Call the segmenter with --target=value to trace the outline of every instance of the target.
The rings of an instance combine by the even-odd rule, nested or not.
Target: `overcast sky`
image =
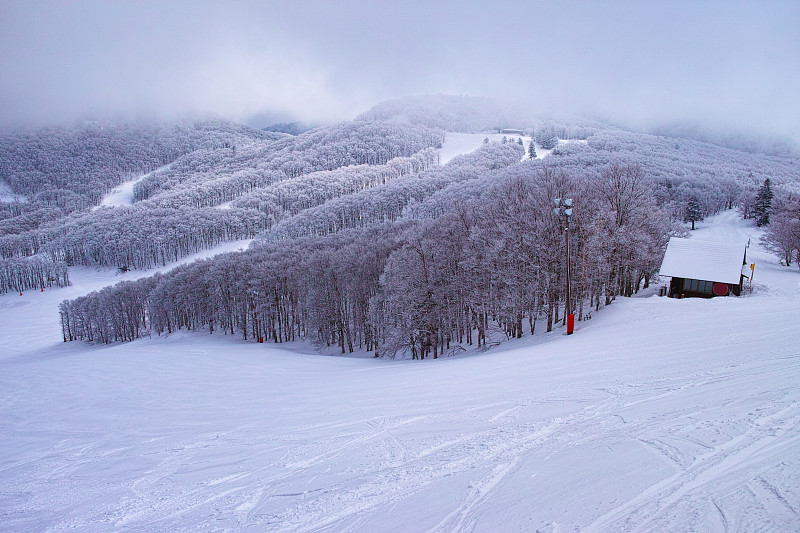
[[[192,113],[210,113],[238,120],[299,120],[322,121],[347,119],[383,100],[413,94],[441,93],[507,97],[529,102],[532,107],[591,114],[639,124],[689,120],[738,129],[754,128],[800,138],[800,1],[721,2],[681,1],[592,2],[468,1],[315,1],[284,0],[271,2],[63,1],[0,0],[0,125],[71,121],[75,118],[143,114],[164,118]]]

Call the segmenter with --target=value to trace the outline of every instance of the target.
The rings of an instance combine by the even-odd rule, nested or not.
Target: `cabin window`
[[[684,279],[684,291],[697,292],[702,293],[706,293],[711,294],[712,292],[713,282],[693,279]]]

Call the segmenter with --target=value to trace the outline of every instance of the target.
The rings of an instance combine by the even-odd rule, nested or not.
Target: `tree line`
[[[315,129],[294,137],[286,135],[268,143],[256,139],[196,150],[174,161],[168,168],[145,177],[134,187],[134,201],[152,199],[157,201],[165,193],[173,206],[177,198],[191,188],[220,189],[214,182],[224,180],[227,194],[248,192],[253,189],[248,183],[261,187],[314,172],[361,165],[377,166],[386,164],[392,159],[411,156],[428,148],[440,148],[442,143],[444,132],[422,126],[376,122],[354,121]]]
[[[435,150],[427,148],[409,157],[400,157],[392,159],[383,165],[366,165],[346,166],[331,170],[314,172],[292,179],[282,181],[271,186],[260,188],[242,196],[232,203],[233,207],[257,209],[269,215],[284,214],[288,216],[294,215],[306,209],[320,205],[331,199],[349,195],[380,185],[386,185],[389,181],[406,176],[420,173],[438,164],[439,158]]]
[[[70,284],[67,265],[62,261],[54,261],[47,257],[39,255],[33,257],[0,259],[0,293],[13,292],[21,292],[31,289],[42,289],[55,286],[64,287]]]
[[[412,173],[418,173],[439,162],[431,146],[441,146],[442,132],[422,126],[357,122],[319,128],[296,137],[224,124],[175,125],[174,139],[187,153],[143,178],[134,189],[140,200],[132,206],[88,210],[86,197],[80,210],[72,211],[20,202],[6,204],[8,219],[0,219],[0,257],[7,258],[47,254],[51,259],[72,264],[123,266],[129,268],[146,268],[171,261],[223,241],[254,237],[293,212]],[[131,154],[138,155],[137,146],[163,146],[159,158],[143,157],[140,166],[150,165],[177,154],[163,147],[172,146],[154,125],[153,141],[148,130],[123,127],[109,128],[38,132],[38,137],[47,141],[36,147],[29,136],[10,137],[15,163],[6,162],[6,170],[36,165],[36,161],[59,161],[51,167],[63,170],[62,181],[84,173],[94,176],[105,171],[112,175],[103,181],[76,179],[70,194],[83,194],[87,188],[102,192],[118,182],[129,159],[114,159],[122,141],[140,132],[143,139],[131,143]],[[257,190],[261,196],[277,195],[271,205],[262,204],[260,211],[252,208],[254,196],[226,210],[211,207]],[[61,152],[83,141],[90,147],[75,160],[60,161]],[[35,195],[57,197],[60,192],[41,181],[30,180],[43,189]],[[94,146],[102,156],[93,161]],[[37,155],[26,159],[32,149]],[[30,172],[19,174],[31,178]]]
[[[751,210],[752,216],[755,220],[757,225],[765,227],[765,232],[762,238],[762,244],[769,250],[781,258],[783,264],[790,267],[793,261],[800,267],[800,190],[792,190],[785,188],[779,191],[777,198],[771,187],[771,180],[766,179],[757,194]]]
[[[0,220],[6,220],[47,208],[59,210],[62,216],[98,205],[103,195],[119,184],[141,174],[165,165],[186,154],[201,148],[229,144],[231,139],[272,139],[289,136],[256,130],[220,121],[196,121],[171,124],[158,124],[143,122],[86,122],[65,128],[50,128],[0,134],[0,178],[19,200],[0,202]],[[34,219],[19,223],[31,230]]]
[[[88,214],[71,216],[46,232],[39,230],[0,238],[0,257],[7,258],[44,254],[55,262],[62,261],[69,265],[97,265],[141,269],[167,264],[187,255],[212,247],[222,242],[255,237],[269,226],[267,218],[254,210],[205,208],[197,209],[143,208],[135,205],[127,208],[102,208]]]
[[[657,270],[666,241],[674,229],[666,212],[657,208],[641,169],[634,166],[609,166],[598,181],[547,168],[534,168],[529,174],[500,180],[478,200],[457,204],[437,218],[401,220],[359,229],[347,229],[324,236],[260,243],[256,248],[237,254],[227,254],[138,281],[125,283],[60,304],[64,340],[82,339],[97,342],[113,342],[186,329],[237,335],[256,342],[280,342],[303,339],[338,348],[343,354],[360,348],[385,356],[437,357],[472,344],[485,345],[492,338],[531,334],[540,320],[550,332],[564,316],[566,290],[563,222],[551,212],[553,197],[574,197],[576,208],[572,226],[573,305],[579,320],[622,295],[630,295],[646,285]]]
[[[437,166],[418,173],[406,175],[384,184],[378,184],[350,195],[335,198],[282,219],[269,231],[259,236],[259,240],[289,239],[312,235],[324,235],[345,229],[362,227],[399,220],[409,205],[423,201],[437,191],[462,181],[476,178],[497,169],[508,168],[519,162],[523,148],[515,143],[502,144],[496,142],[483,145],[476,151],[456,157],[443,166]]]

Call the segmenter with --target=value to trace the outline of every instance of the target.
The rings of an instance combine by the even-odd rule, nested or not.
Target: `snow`
[[[322,531],[796,531],[800,526],[800,324],[800,272],[780,265],[760,248],[755,237],[750,252],[757,265],[753,294],[740,297],[677,300],[653,296],[654,287],[634,298],[621,298],[566,337],[562,330],[507,343],[482,355],[423,361],[396,361],[318,356],[222,335],[186,332],[107,347],[61,342],[54,306],[60,301],[121,278],[112,273],[88,269],[75,272],[73,288],[0,296],[0,473],[0,530]],[[742,238],[760,232],[728,211],[707,222],[697,236]]]
[[[127,206],[134,204],[134,186],[143,179],[161,170],[169,168],[169,164],[133,179],[125,182],[113,189],[101,199],[100,206],[110,207]]]
[[[740,283],[747,242],[735,243],[722,242],[713,240],[691,239],[672,237],[669,242],[660,270],[660,275],[719,282],[738,285]]]
[[[492,132],[478,133],[463,133],[447,132],[445,138],[442,148],[440,150],[440,163],[444,164],[450,161],[453,157],[471,152],[479,148],[487,137],[494,142],[501,142],[504,136],[515,143],[520,137],[523,141],[526,152],[522,159],[523,161],[529,159],[527,152],[529,144],[533,140],[531,136],[496,133]],[[542,159],[552,153],[553,149],[545,149],[535,142],[536,155],[538,159]],[[559,140],[558,144],[581,143],[587,143],[587,140]]]
[[[43,293],[35,290],[25,291],[21,296],[17,293],[0,294],[0,321],[5,320],[0,339],[0,369],[5,358],[11,356],[24,356],[32,351],[58,347],[59,318],[58,305],[65,299],[72,299],[121,281],[131,281],[160,272],[165,272],[178,266],[224,253],[247,249],[252,240],[251,238],[223,243],[212,248],[185,257],[164,267],[160,267],[148,270],[131,270],[120,274],[114,268],[100,267],[71,267],[69,273],[72,285],[64,288],[46,289]]]
[[[472,152],[478,149],[484,142],[486,138],[494,142],[501,142],[503,137],[516,143],[519,138],[522,138],[526,152],[522,159],[528,159],[527,152],[531,137],[523,135],[506,134],[502,134],[490,132],[480,133],[463,133],[447,132],[445,138],[442,148],[440,150],[440,163],[445,164],[456,156]],[[539,146],[536,146],[538,157]]]
[[[14,194],[10,187],[4,182],[0,180],[0,202],[27,202],[27,197],[20,195]]]

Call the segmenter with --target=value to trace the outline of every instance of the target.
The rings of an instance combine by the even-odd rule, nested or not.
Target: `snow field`
[[[186,332],[107,347],[61,342],[53,304],[119,278],[89,269],[74,274],[74,287],[42,293],[0,296],[0,322],[3,326],[0,365],[0,521],[1,531],[116,530],[213,531],[791,531],[800,528],[800,350],[796,340],[800,331],[800,272],[782,267],[758,247],[755,237],[751,257],[757,262],[754,294],[736,298],[677,300],[647,296],[619,299],[567,337],[560,331],[508,343],[483,355],[420,362],[323,357],[219,335]],[[724,212],[695,233],[735,240],[758,230]]]

